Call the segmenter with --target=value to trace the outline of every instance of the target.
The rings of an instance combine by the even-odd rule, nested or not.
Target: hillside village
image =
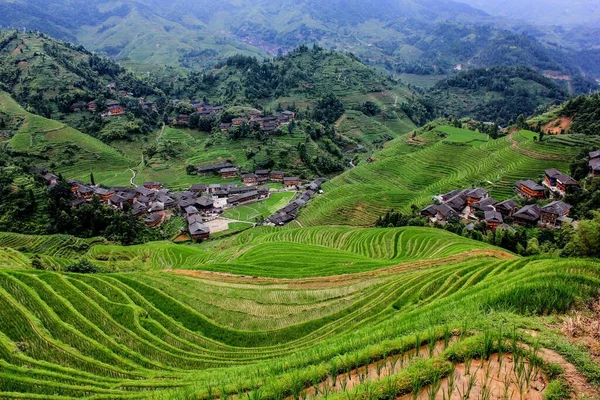
[[[319,190],[326,179],[319,178],[303,186],[300,178],[285,175],[282,171],[257,170],[255,173],[243,174],[241,178],[242,185],[234,184],[195,184],[190,186],[188,190],[180,192],[174,192],[164,187],[161,182],[146,182],[142,185],[134,187],[105,187],[93,184],[87,184],[67,178],[66,182],[69,186],[74,198],[71,202],[71,206],[76,208],[97,198],[106,205],[122,212],[131,212],[133,216],[140,217],[149,228],[157,228],[174,216],[182,216],[185,220],[188,228],[181,232],[195,242],[209,239],[212,230],[204,223],[221,217],[224,210],[265,200],[269,198],[272,192],[267,184],[270,182],[283,183],[284,190],[298,192],[296,199],[266,219],[266,223],[275,226],[282,226],[294,220],[298,212]],[[218,174],[224,179],[239,179],[239,169],[230,163],[222,163],[197,168],[201,175]],[[35,169],[30,172],[36,173],[48,186],[48,190],[59,184],[61,177],[43,169]]]
[[[268,115],[264,115],[258,110],[251,110],[237,117],[231,116],[217,126],[223,133],[242,126],[255,127],[265,133],[271,133],[294,120],[296,112],[285,110]],[[185,104],[190,112],[166,117],[165,122],[171,126],[188,126],[193,115],[201,118],[216,121],[219,114],[224,111],[226,107],[211,105],[205,100],[193,99],[189,101],[184,101],[177,99],[172,99],[169,104],[176,109],[178,105]],[[101,103],[97,100],[92,100],[88,102],[80,101],[73,103],[70,108],[72,112],[87,111],[97,113],[103,118],[122,116],[127,112],[127,102],[112,99]],[[137,100],[142,109],[156,112],[157,108],[155,103],[144,97],[135,98],[133,93],[126,90],[118,90],[115,83],[111,83],[106,86],[116,98]]]
[[[482,188],[456,190],[434,197],[435,203],[421,210],[420,215],[427,218],[430,224],[446,224],[452,220],[460,220],[467,224],[468,228],[473,229],[475,223],[484,222],[488,230],[495,231],[499,229],[511,229],[518,226],[530,226],[545,229],[558,229],[565,225],[573,225],[578,222],[569,217],[572,206],[561,199],[568,193],[572,193],[581,189],[579,182],[570,176],[553,168],[545,171],[544,180],[540,183],[530,180],[522,180],[515,183],[514,188],[517,195],[528,203],[521,207],[515,199],[509,199],[500,202],[489,196],[489,191]],[[588,157],[589,177],[600,177],[600,150],[589,153]]]

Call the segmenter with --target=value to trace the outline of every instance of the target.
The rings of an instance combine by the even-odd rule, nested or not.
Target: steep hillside
[[[57,40],[41,34],[33,33],[18,33],[14,31],[0,31],[0,88],[8,92],[22,104],[28,106],[37,113],[49,117],[54,114],[63,114],[70,111],[71,105],[78,101],[90,101],[102,96],[107,99],[116,96],[106,87],[110,83],[115,83],[120,87],[125,87],[138,96],[154,94],[156,90],[109,59],[93,54],[82,47]]]
[[[569,163],[579,150],[592,144],[599,145],[598,137],[566,136],[546,139],[543,144],[536,144],[532,134],[524,132],[493,140],[483,133],[480,140],[464,140],[463,136],[471,138],[473,132],[433,124],[418,132],[416,136],[408,135],[395,139],[371,157],[374,162],[366,162],[334,178],[323,187],[324,195],[311,202],[301,213],[299,219],[303,226],[336,225],[342,220],[346,224],[358,226],[372,226],[377,218],[392,208],[409,214],[411,205],[424,206],[431,202],[432,196],[452,190],[480,186],[489,188],[491,196],[499,200],[514,196],[513,185],[517,180],[538,178],[549,168],[568,170]]]
[[[528,121],[531,125],[540,126],[546,133],[553,134],[560,134],[567,133],[589,135],[597,135],[600,129],[600,94],[593,94],[591,95],[582,95],[576,98],[570,100],[552,109],[546,113],[540,115],[533,118]]]
[[[529,69],[520,67],[495,67],[488,69],[479,69],[462,72],[453,77],[440,81],[430,90],[426,94],[423,101],[431,103],[436,109],[437,115],[447,115],[458,118],[471,117],[480,121],[493,121],[505,125],[511,121],[516,121],[517,117],[522,114],[526,116],[532,115],[541,107],[558,104],[566,99],[567,95],[565,90],[549,79]]]
[[[22,108],[5,92],[0,92],[0,111],[8,116],[9,137],[2,142],[4,148],[14,159],[22,159],[26,163],[35,167],[46,167],[63,174],[70,179],[88,180],[90,172],[94,172],[98,178],[98,182],[120,175],[125,182],[132,173],[127,169],[134,165],[131,161],[109,146],[92,137],[67,126],[62,123],[29,113]]]

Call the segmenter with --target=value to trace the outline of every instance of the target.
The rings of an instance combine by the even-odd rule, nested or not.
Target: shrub
[[[74,273],[87,274],[96,273],[100,270],[92,263],[89,260],[83,259],[75,263],[67,266],[64,269],[65,272],[70,272]]]

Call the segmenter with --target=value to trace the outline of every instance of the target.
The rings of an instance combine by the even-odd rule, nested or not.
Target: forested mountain
[[[112,60],[91,53],[83,47],[56,40],[42,34],[24,34],[13,31],[0,31],[0,89],[7,91],[16,99],[36,112],[49,117],[54,113],[68,112],[72,104],[78,101],[90,101],[102,96],[108,99],[112,95],[107,85],[113,83],[120,87],[127,87],[136,97],[156,94],[155,88],[134,74],[129,72]]]
[[[422,97],[416,99],[403,106],[407,112],[417,124],[423,124],[429,119],[441,116],[457,118],[470,117],[480,121],[486,121],[497,122],[503,125],[516,120],[519,115],[531,115],[550,105],[559,104],[567,98],[567,91],[551,80],[532,70],[522,67],[494,67],[487,69],[476,69],[462,72],[453,77],[440,81]]]
[[[581,76],[581,72],[597,76],[597,53],[588,53],[580,56],[577,49],[558,43],[560,34],[551,34],[524,29],[522,33],[493,27],[496,22],[486,13],[456,1],[408,0],[396,1],[386,0],[321,2],[314,0],[273,2],[262,0],[253,2],[232,0],[220,2],[181,0],[167,3],[157,0],[142,3],[133,0],[104,2],[75,0],[67,2],[52,0],[48,2],[0,0],[0,26],[41,30],[57,37],[80,43],[90,49],[104,53],[114,58],[161,65],[183,66],[192,68],[212,66],[236,54],[264,57],[288,52],[302,44],[318,43],[324,47],[352,52],[367,63],[384,67],[393,72],[425,74],[451,74],[457,66],[463,69],[501,65],[526,66],[557,75]],[[587,92],[585,85],[575,85],[575,92]]]

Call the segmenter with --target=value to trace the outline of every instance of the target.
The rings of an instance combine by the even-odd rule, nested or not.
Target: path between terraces
[[[533,158],[543,160],[563,160],[563,158],[559,156],[553,155],[549,155],[537,153],[533,151],[521,148],[518,143],[514,138],[512,133],[506,137],[511,144],[511,148],[516,151],[526,155]]]

